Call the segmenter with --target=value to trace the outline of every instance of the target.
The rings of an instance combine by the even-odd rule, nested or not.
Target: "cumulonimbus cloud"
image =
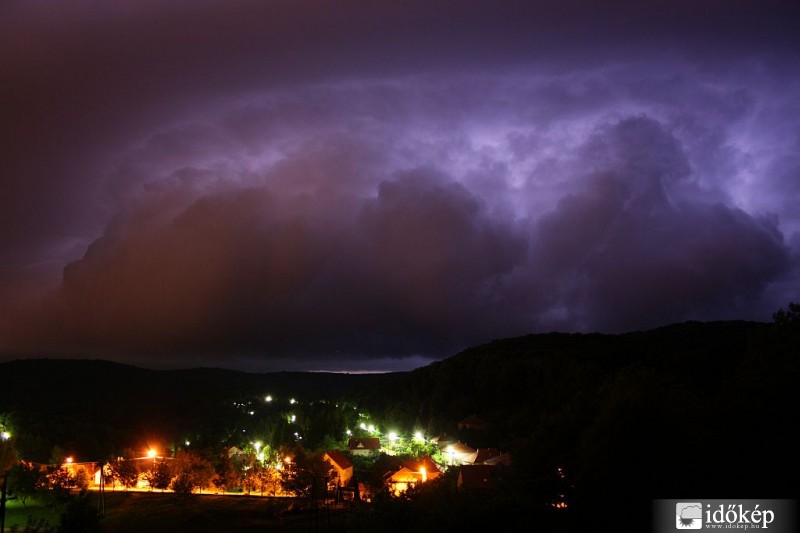
[[[492,75],[400,78],[367,82],[331,83],[285,91],[241,95],[167,125],[129,149],[108,170],[118,212],[84,255],[65,267],[62,284],[4,338],[17,349],[165,352],[312,354],[316,356],[441,355],[481,340],[550,329],[620,331],[691,318],[758,318],[782,303],[763,298],[766,290],[790,276],[795,259],[783,236],[796,230],[799,216],[793,206],[777,206],[780,218],[741,194],[758,186],[744,181],[752,169],[772,169],[763,191],[777,191],[795,168],[785,146],[754,150],[761,130],[782,119],[757,112],[770,91],[745,91],[729,78],[713,86],[679,68],[668,79],[684,97],[677,102],[643,86],[654,81],[641,64],[560,75],[528,75],[517,71]]]

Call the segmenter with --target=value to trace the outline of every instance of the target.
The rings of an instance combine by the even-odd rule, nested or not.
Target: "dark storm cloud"
[[[375,198],[338,204],[301,193],[272,193],[268,187],[239,189],[204,195],[171,217],[148,208],[112,223],[105,236],[94,243],[83,259],[66,267],[62,287],[48,304],[53,311],[47,329],[60,330],[59,343],[80,348],[124,346],[139,351],[269,351],[281,357],[295,352],[402,355],[454,347],[466,338],[477,339],[498,326],[490,311],[503,311],[491,302],[500,277],[524,256],[524,240],[501,222],[488,217],[480,201],[460,185],[433,173],[418,171],[381,182]],[[172,214],[173,203],[163,202],[164,209]],[[464,334],[463,327],[476,328]]]
[[[639,327],[651,327],[678,319],[708,316],[735,317],[752,312],[765,285],[788,271],[791,257],[774,220],[755,218],[740,210],[717,202],[709,204],[685,199],[669,200],[671,185],[689,176],[689,164],[677,140],[655,121],[642,117],[630,118],[602,130],[588,142],[583,156],[595,170],[585,177],[586,187],[578,194],[561,199],[555,211],[544,216],[538,224],[534,250],[544,278],[555,286],[553,308],[561,311],[563,324],[583,324],[583,328],[618,331]]]
[[[29,352],[156,355],[167,360],[258,367],[258,361],[288,362],[295,356],[322,368],[327,357],[440,355],[481,340],[548,329],[619,331],[690,318],[765,318],[796,295],[800,230],[798,70],[794,60],[796,7],[784,2],[623,2],[599,10],[595,2],[559,2],[363,4],[359,2],[267,2],[7,3],[0,64],[4,73],[0,213],[0,350]]]

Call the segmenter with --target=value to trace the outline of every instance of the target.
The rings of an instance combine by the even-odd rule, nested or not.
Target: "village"
[[[459,491],[480,493],[495,491],[513,463],[511,456],[495,447],[476,447],[443,433],[427,439],[420,430],[404,437],[394,431],[381,436],[353,436],[354,431],[347,429],[346,446],[307,452],[299,444],[291,448],[283,446],[274,447],[257,440],[238,446],[226,446],[213,461],[192,448],[189,440],[172,450],[150,447],[138,455],[135,450],[128,450],[127,456],[112,458],[106,461],[84,461],[72,455],[64,455],[55,463],[43,464],[21,460],[16,467],[29,475],[18,475],[17,479],[28,480],[28,486],[18,481],[16,491],[23,497],[43,491],[58,492],[93,491],[103,494],[108,491],[169,492],[239,496],[243,495],[282,498],[305,498],[324,503],[345,505],[371,501],[379,492],[399,497],[447,474],[453,478]],[[472,415],[456,423],[456,435],[472,435],[481,443],[488,424],[478,416]],[[374,435],[378,432],[373,424],[362,423],[354,430],[363,434]],[[12,436],[4,432],[5,441]]]

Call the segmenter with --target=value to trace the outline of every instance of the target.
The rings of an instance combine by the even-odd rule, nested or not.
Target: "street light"
[[[153,458],[153,467],[155,470],[156,464],[157,453],[156,450],[151,448],[147,452],[147,457]]]

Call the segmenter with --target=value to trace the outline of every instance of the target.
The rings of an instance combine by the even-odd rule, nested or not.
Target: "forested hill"
[[[585,503],[638,498],[758,494],[762,497],[797,497],[800,471],[793,428],[800,416],[798,360],[800,353],[800,323],[796,320],[780,325],[736,321],[703,323],[689,322],[648,331],[616,335],[547,334],[500,340],[467,350],[444,361],[393,378],[390,395],[375,390],[361,399],[390,419],[405,417],[406,423],[427,425],[429,430],[448,431],[480,445],[495,445],[513,453],[515,478],[520,491],[530,490],[532,483],[546,484],[557,467],[569,472],[578,498]],[[491,424],[486,432],[457,432],[456,422],[474,413]]]
[[[395,375],[388,386],[366,391],[362,398],[368,404],[393,414],[389,418],[415,422],[436,431],[446,430],[449,424],[474,413],[488,419],[505,434],[514,434],[530,425],[530,416],[562,408],[575,394],[587,395],[609,380],[618,377],[619,372],[642,372],[646,369],[661,381],[673,381],[685,389],[709,391],[736,372],[748,352],[766,339],[772,325],[754,322],[729,321],[725,322],[688,322],[646,331],[614,335],[549,333],[499,340],[468,349],[452,357],[406,374]],[[510,417],[520,414],[526,415],[520,421]]]
[[[294,397],[299,400],[337,398],[347,390],[363,388],[367,382],[378,383],[386,376],[321,373],[287,372],[256,374],[221,369],[152,370],[99,360],[34,359],[0,363],[0,415],[9,416],[20,431],[18,445],[26,458],[47,461],[52,445],[66,446],[83,457],[102,458],[154,436],[177,438],[180,434],[222,439],[241,423],[241,415],[247,413],[247,404],[255,398],[270,394],[283,398]],[[238,401],[241,408],[231,404]]]

